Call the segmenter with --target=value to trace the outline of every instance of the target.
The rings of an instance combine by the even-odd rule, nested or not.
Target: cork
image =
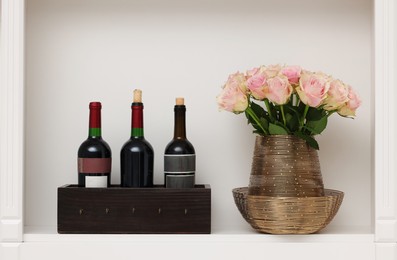
[[[184,98],[182,97],[177,97],[176,100],[176,105],[184,105]]]
[[[142,91],[139,89],[135,89],[133,93],[133,102],[136,103],[142,103]]]

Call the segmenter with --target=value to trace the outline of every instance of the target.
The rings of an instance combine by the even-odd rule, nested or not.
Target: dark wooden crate
[[[58,188],[58,233],[113,234],[142,233],[155,234],[166,233],[195,234],[209,234],[211,230],[211,190],[209,185],[198,185],[190,189],[173,189],[157,186],[150,188],[123,188],[115,185],[109,188],[82,188],[75,185],[66,185]]]

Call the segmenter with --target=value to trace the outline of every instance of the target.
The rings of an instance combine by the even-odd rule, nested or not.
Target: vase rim
[[[287,134],[289,135],[256,135],[256,137],[263,138],[270,138],[274,137],[281,138],[297,138],[301,139],[301,138],[297,136],[292,134]]]

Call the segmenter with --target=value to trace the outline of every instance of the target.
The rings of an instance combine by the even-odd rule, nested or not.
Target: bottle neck
[[[131,106],[132,111],[131,126],[131,137],[142,137],[144,136],[143,125],[143,103],[138,102],[134,102]]]
[[[95,104],[91,103],[90,106],[89,125],[89,134],[88,132],[89,137],[94,137],[92,138],[101,137],[101,105],[96,103]]]
[[[186,139],[186,130],[185,115],[186,109],[185,105],[175,105],[174,110],[174,139]]]

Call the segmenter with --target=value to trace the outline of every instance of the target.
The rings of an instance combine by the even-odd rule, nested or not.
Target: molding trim
[[[20,249],[21,243],[3,243],[1,244],[0,245],[0,259],[14,260],[18,260],[21,259],[20,256]]]
[[[1,0],[1,33],[0,102],[0,193],[0,242],[21,242],[23,235],[23,185],[24,151],[24,29],[25,13],[24,0]]]
[[[378,242],[397,242],[397,198],[396,194],[397,186],[395,174],[397,169],[396,166],[396,134],[397,130],[396,119],[397,106],[395,101],[397,92],[396,89],[395,73],[396,65],[395,59],[396,51],[396,45],[395,16],[397,15],[394,0],[375,0],[374,26],[375,34],[374,62],[375,80],[375,134],[375,240]]]
[[[375,259],[378,260],[393,260],[397,259],[397,244],[393,243],[376,243],[375,252],[376,256]]]

